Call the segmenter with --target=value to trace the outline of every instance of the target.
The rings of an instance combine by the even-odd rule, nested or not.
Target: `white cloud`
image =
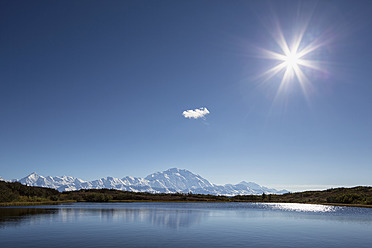
[[[193,118],[195,119],[202,118],[206,115],[210,113],[206,107],[204,107],[197,109],[193,110],[189,110],[183,111],[182,115],[186,118]]]

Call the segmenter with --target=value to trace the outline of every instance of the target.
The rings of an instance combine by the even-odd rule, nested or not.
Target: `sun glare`
[[[325,69],[321,66],[321,62],[314,59],[313,52],[326,45],[326,41],[321,41],[320,37],[307,41],[304,37],[307,25],[302,26],[292,38],[291,44],[289,45],[286,38],[280,28],[280,25],[277,23],[275,30],[272,34],[274,39],[280,50],[275,51],[259,48],[262,57],[266,59],[278,61],[274,66],[265,71],[260,76],[264,78],[264,82],[266,82],[277,75],[282,75],[277,94],[278,95],[291,83],[296,82],[300,85],[302,90],[307,98],[309,90],[312,86],[310,81],[305,73],[311,70],[321,71],[326,74]]]
[[[291,52],[289,54],[288,53],[284,59],[285,64],[287,69],[292,69],[299,64],[299,57],[297,53]]]

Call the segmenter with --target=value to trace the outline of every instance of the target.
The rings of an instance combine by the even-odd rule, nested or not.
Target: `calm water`
[[[128,203],[82,204],[78,203],[69,205],[8,208],[0,208],[0,247],[6,248],[15,247],[19,248],[26,247],[166,247],[316,247],[368,247],[372,247],[372,209],[322,206],[318,205],[288,204],[232,203]]]

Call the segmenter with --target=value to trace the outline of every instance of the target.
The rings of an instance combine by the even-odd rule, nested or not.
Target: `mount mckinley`
[[[137,178],[129,176],[123,178],[107,177],[91,181],[85,181],[78,178],[66,176],[45,177],[37,174],[35,172],[19,180],[12,180],[30,186],[46,187],[56,189],[59,191],[72,191],[82,189],[99,189],[104,188],[128,191],[158,193],[188,193],[220,195],[232,196],[237,195],[256,195],[264,193],[267,194],[281,194],[289,192],[285,190],[270,189],[251,182],[244,182],[234,185],[230,184],[220,185],[213,184],[206,179],[187,170],[181,169],[173,168],[162,172],[158,172],[151,174],[144,178]]]

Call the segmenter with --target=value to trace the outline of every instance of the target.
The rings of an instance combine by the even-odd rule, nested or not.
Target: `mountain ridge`
[[[61,191],[73,191],[83,189],[100,189],[105,188],[126,191],[157,193],[187,193],[191,192],[199,194],[224,195],[226,196],[243,195],[276,194],[289,193],[285,190],[281,190],[271,189],[252,182],[243,181],[234,185],[232,184],[218,185],[212,183],[208,180],[186,169],[172,168],[161,172],[156,172],[149,175],[144,178],[126,176],[122,178],[110,177],[105,177],[90,181],[85,181],[76,177],[66,176],[42,176],[34,172],[23,178],[18,180],[13,180],[29,186],[34,186],[52,188]]]

